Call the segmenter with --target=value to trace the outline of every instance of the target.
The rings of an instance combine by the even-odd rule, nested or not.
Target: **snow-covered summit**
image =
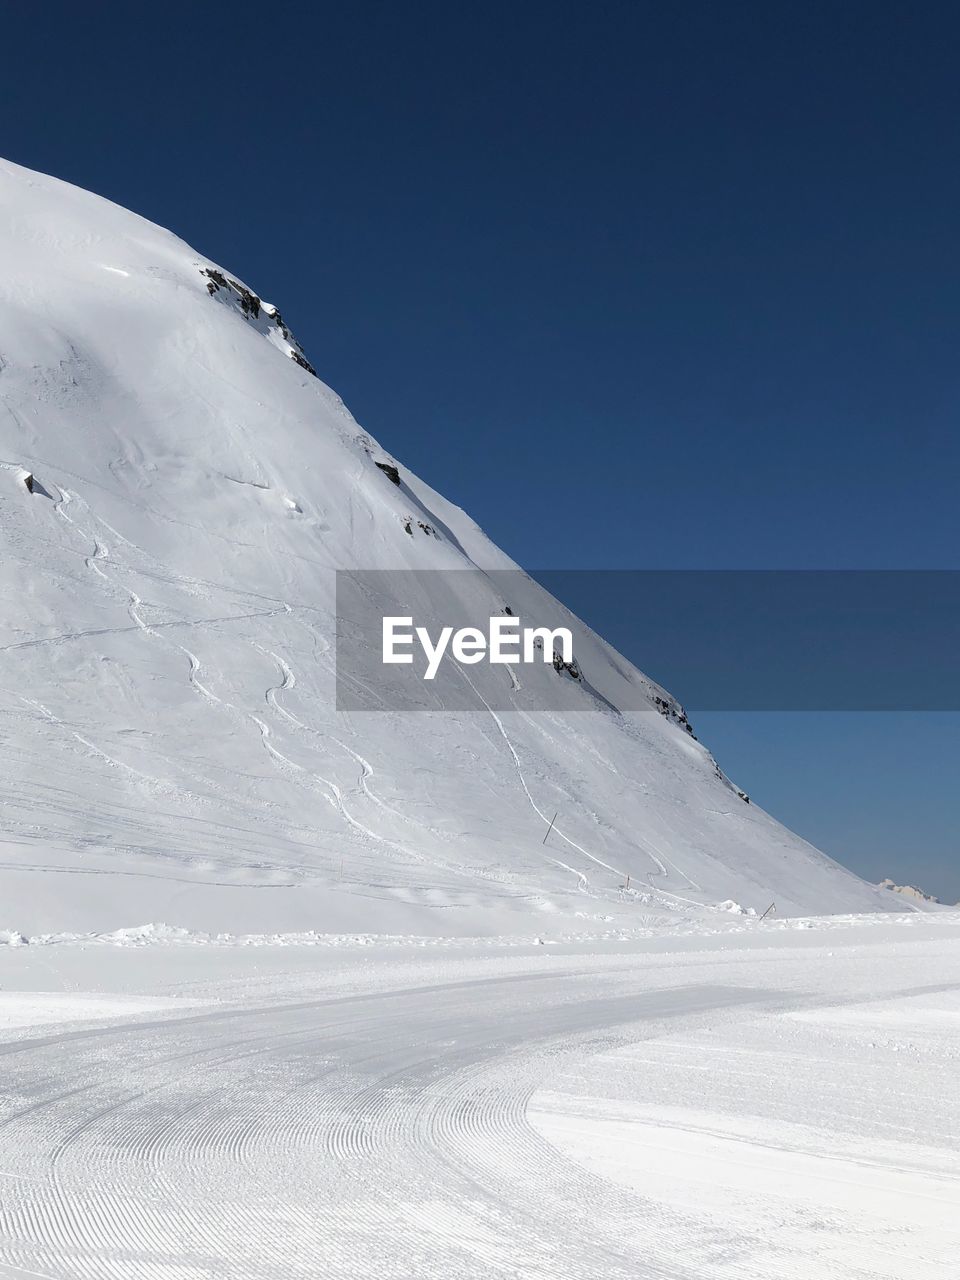
[[[898,885],[891,878],[886,878],[880,882],[879,887],[884,890],[902,895],[915,901],[939,905],[941,900],[936,896],[928,894],[918,887],[910,885]]]
[[[512,689],[504,711],[478,695],[473,708],[403,715],[389,710],[335,711],[334,569],[513,569],[514,565],[463,512],[420,481],[358,426],[335,393],[325,386],[276,308],[228,271],[138,216],[62,182],[0,161],[0,512],[3,631],[0,925],[19,931],[117,929],[153,920],[198,930],[352,930],[446,934],[565,926],[648,922],[668,914],[709,912],[730,899],[760,913],[775,899],[779,914],[889,909],[891,901],[787,831],[733,788],[685,726],[678,703],[593,636],[577,656],[586,679],[582,712],[538,712],[536,690]],[[503,605],[492,586],[477,606],[495,613]]]

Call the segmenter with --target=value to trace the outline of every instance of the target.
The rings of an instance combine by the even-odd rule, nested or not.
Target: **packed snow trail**
[[[545,1070],[599,1034],[607,1044],[716,1010],[755,1005],[764,996],[750,989],[696,986],[668,992],[608,991],[590,977],[557,983],[548,973],[334,1000],[326,999],[75,1032],[5,1045],[1,1051],[8,1098],[0,1127],[0,1267],[56,1278],[109,1276],[121,1280],[295,1277],[517,1277],[628,1280],[685,1273],[652,1261],[640,1271],[618,1245],[617,1197],[558,1155],[527,1126],[523,1107]]]
[[[53,1280],[370,1280],[374,1277],[433,1280],[766,1280],[952,1280],[960,1233],[953,1210],[960,1185],[955,1028],[960,1012],[960,915],[761,926],[721,936],[669,935],[628,944],[492,949],[464,942],[324,947],[137,945],[0,946],[0,1276],[34,1275]]]

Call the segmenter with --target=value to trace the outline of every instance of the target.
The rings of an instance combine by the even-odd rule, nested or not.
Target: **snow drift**
[[[890,909],[891,897],[859,880],[744,800],[686,728],[679,705],[594,636],[577,656],[586,681],[581,710],[538,712],[536,690],[517,688],[499,712],[478,689],[474,707],[403,714],[382,709],[335,711],[334,570],[515,568],[464,513],[419,480],[359,427],[336,394],[324,385],[275,306],[171,234],[87,192],[0,162],[0,526],[3,542],[0,924],[18,931],[124,928],[150,919],[186,929],[368,931],[445,934],[534,930],[614,919],[642,924],[676,912],[700,914],[730,901],[760,913],[775,899],[780,914]],[[623,711],[625,689],[648,696],[650,712]],[[492,614],[504,608],[492,589],[475,606]]]

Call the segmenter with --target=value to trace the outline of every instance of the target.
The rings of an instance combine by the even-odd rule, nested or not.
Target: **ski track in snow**
[[[519,756],[501,718],[494,710],[462,669],[461,673],[493,720],[511,755],[521,787],[534,812],[549,826],[549,819],[534,799],[525,778]],[[591,853],[567,835],[555,823],[550,826],[550,835],[555,834],[591,862],[616,876],[625,877],[625,873]],[[544,854],[545,858],[577,877],[579,888],[586,893],[591,892],[589,878],[581,871],[560,860]],[[649,849],[649,842],[645,837],[634,834],[634,839],[639,846],[646,851],[663,877],[668,874],[665,864]],[[651,881],[651,887],[657,896],[696,907],[700,904],[655,886]],[[524,714],[524,719],[532,723],[530,717]]]
[[[549,820],[533,798],[526,781],[518,754],[503,724],[502,720],[479,691],[461,666],[461,673],[493,720],[511,755],[521,787],[531,807],[540,819],[549,825]],[[579,845],[568,837],[554,824],[551,828],[559,837],[589,860],[616,874],[615,869],[595,858]],[[589,892],[589,882],[585,874],[563,862],[544,853],[544,858],[576,876],[581,891]]]
[[[472,876],[504,882],[505,872],[469,866],[446,864],[435,856],[428,860],[408,845],[388,837],[358,818],[347,804],[343,786],[313,766],[308,768],[275,744],[271,728],[262,717],[217,694],[203,676],[200,658],[193,650],[162,632],[189,625],[201,627],[217,622],[269,617],[293,612],[286,601],[278,601],[275,608],[247,615],[229,615],[192,623],[185,621],[150,623],[143,617],[144,601],[131,586],[118,587],[125,567],[110,559],[108,547],[95,534],[79,525],[70,512],[75,506],[100,524],[138,561],[149,557],[93,511],[72,491],[61,487],[54,511],[93,547],[84,558],[87,569],[97,574],[109,592],[126,591],[126,607],[134,627],[162,643],[171,645],[187,659],[189,683],[204,700],[234,717],[238,723],[253,724],[273,765],[296,786],[314,788],[334,808],[349,834],[400,858],[400,864],[429,866],[449,876]],[[361,766],[356,793],[371,804],[386,822],[400,821],[414,832],[442,839],[440,831],[429,823],[418,822],[383,801],[370,786],[374,766],[339,737],[315,729],[283,705],[279,695],[296,687],[296,678],[288,660],[256,641],[249,641],[254,648],[277,665],[280,681],[265,690],[266,706],[305,739],[320,739],[329,753],[331,743]],[[648,855],[656,870],[645,877],[655,899],[684,908],[701,905],[655,882],[654,873],[663,881],[671,876],[667,866],[696,892],[700,887],[674,865],[648,833],[633,833],[633,842]],[[519,754],[501,718],[461,668],[463,676],[493,721],[511,756],[519,785],[528,804],[545,824],[549,816],[535,800],[521,764]],[[552,826],[551,834],[577,852],[592,866],[599,868],[622,881],[617,895],[624,900],[627,873],[585,848],[564,831],[562,821]],[[596,898],[597,894],[586,871],[543,851],[542,859],[575,877],[580,893]],[[208,601],[210,584],[170,573],[159,565],[157,577]],[[323,653],[314,652],[317,661],[329,669],[330,649],[326,641]],[[73,734],[104,760],[117,765],[93,743]],[[520,716],[539,735],[546,731],[521,709]],[[78,635],[22,642],[16,647],[55,642]],[[163,789],[165,784],[133,769],[130,773]],[[537,896],[537,885],[527,883],[522,890],[532,899]],[[108,563],[118,576],[117,586],[102,566]]]
[[[533,798],[524,774],[519,756],[501,718],[494,710],[461,666],[462,675],[493,720],[511,755],[522,790],[534,811],[544,822],[549,824],[549,818]],[[590,852],[564,833],[558,825],[552,824],[550,834],[555,834],[591,862],[616,876],[625,877],[627,873],[618,869]],[[661,876],[668,876],[667,867],[647,836],[635,832],[632,839],[652,860]],[[648,875],[650,886],[655,896],[688,906],[700,906],[696,901],[671,892],[654,884]],[[590,892],[590,882],[584,873],[560,860],[544,855],[557,866],[569,871],[578,878],[579,887],[584,892]],[[522,716],[528,723],[540,729],[525,711]],[[691,888],[696,889],[696,884],[681,872]]]
[[[146,622],[141,613],[145,603],[132,588],[125,587],[129,599],[127,608],[136,628],[162,643],[170,643],[187,658],[189,684],[207,701],[228,711],[242,723],[252,722],[259,732],[263,747],[277,767],[298,784],[315,788],[318,782],[320,792],[340,816],[348,829],[411,866],[425,866],[428,860],[408,846],[382,835],[362,822],[347,808],[341,786],[314,769],[299,764],[275,746],[270,728],[260,716],[239,707],[215,693],[201,678],[202,669],[199,657],[185,645],[160,634],[156,626]],[[314,729],[284,707],[277,695],[296,686],[295,674],[287,661],[256,642],[251,642],[256,649],[277,663],[281,682],[266,689],[264,698],[270,708],[297,729],[329,740],[329,736]],[[88,567],[110,585],[111,581],[95,561],[107,559],[107,553],[94,536],[82,530],[65,510],[77,497],[68,490],[60,489],[61,498],[55,509],[78,533],[93,540],[94,552],[86,561]],[[372,802],[385,812],[401,817],[374,796],[366,785],[366,777],[372,775],[372,766],[364,761],[363,791]],[[263,618],[290,612],[290,605],[280,601],[280,608],[239,617]],[[75,733],[75,737],[112,765],[118,764],[86,739]],[[133,554],[142,555],[141,550],[114,530],[114,534]],[[178,579],[178,585],[182,583],[203,594],[203,585],[197,580]],[[338,739],[331,739],[344,751],[358,761],[360,757]],[[131,770],[146,781],[157,781]],[[168,623],[164,627],[188,624]]]
[[[298,764],[274,745],[270,728],[257,714],[242,709],[217,694],[201,679],[202,669],[199,657],[186,646],[164,636],[141,616],[144,602],[132,588],[125,587],[129,597],[127,608],[136,628],[164,644],[170,644],[187,658],[189,683],[206,701],[230,713],[241,723],[252,722],[257,728],[264,748],[274,763],[298,784],[315,788],[319,782],[321,793],[341,817],[346,826],[365,839],[388,850],[409,865],[425,865],[426,859],[409,848],[374,831],[354,816],[345,805],[342,790],[338,784],[314,770]],[[289,665],[275,654],[270,653],[280,670],[281,682],[267,689],[265,698],[269,706],[292,724],[307,732],[315,731],[281,706],[277,696],[282,690],[295,687],[295,677]],[[111,586],[112,582],[95,561],[107,559],[107,554],[94,536],[84,532],[65,510],[76,499],[69,490],[60,489],[60,499],[54,508],[78,533],[93,540],[94,553],[86,559],[87,566]],[[73,731],[73,737],[114,767],[124,768],[82,735]],[[255,617],[270,617],[289,610],[289,605],[282,604],[280,608],[251,615]],[[114,533],[134,554],[141,554],[138,547]],[[128,771],[152,784],[159,781],[133,770]],[[192,581],[191,588],[202,590],[202,584]],[[253,644],[262,653],[268,652],[257,644]],[[45,714],[52,720],[57,719],[44,709]]]
[[[526,911],[574,909],[577,896],[594,900],[599,911],[649,904],[660,910],[701,910],[712,898],[664,847],[673,837],[674,811],[654,803],[647,823],[641,801],[657,783],[655,769],[643,785],[618,768],[600,740],[567,733],[549,717],[530,716],[514,683],[516,724],[510,728],[471,679],[464,677],[507,750],[503,766],[487,752],[469,816],[463,817],[442,756],[426,741],[429,763],[418,769],[415,753],[392,726],[388,753],[347,715],[332,717],[328,706],[334,682],[352,677],[334,666],[330,610],[214,580],[209,560],[206,578],[177,571],[148,548],[148,537],[126,536],[72,487],[47,479],[56,496],[50,510],[70,531],[72,546],[60,545],[43,530],[43,545],[81,561],[97,589],[85,618],[122,608],[131,625],[95,626],[13,640],[0,651],[26,655],[75,643],[123,688],[104,732],[95,705],[62,710],[48,722],[110,769],[118,771],[144,795],[163,796],[193,824],[198,808],[235,815],[237,789],[257,791],[242,799],[239,821],[271,886],[281,883],[274,872],[286,871],[286,883],[339,881],[354,895],[361,889],[406,903],[427,901],[435,909],[483,904],[485,910],[523,903]],[[124,633],[147,636],[159,651],[181,654],[188,686],[210,710],[209,728],[191,712],[170,719],[163,752],[150,752],[147,741],[117,738],[119,716],[133,718],[158,695],[149,683],[150,660],[122,644]],[[634,821],[618,823],[609,804],[585,792],[580,781],[585,750],[621,794],[632,794]],[[227,740],[237,765],[198,749],[195,774],[176,761],[165,776],[180,724],[193,735]],[[214,868],[229,862],[220,837],[208,842],[202,829],[200,848],[160,848],[160,858]],[[471,786],[474,721],[467,715],[435,737],[466,744],[457,772]],[[525,807],[546,827],[555,807],[562,809],[546,844],[569,849],[564,857],[546,849],[522,816]],[[259,685],[256,666],[236,657],[248,646],[277,667],[279,680]],[[166,824],[159,840],[140,835],[140,845],[111,833],[111,854],[169,843],[172,824]],[[180,707],[170,668],[159,659],[161,697]],[[297,845],[268,862],[258,858],[261,832],[280,846]],[[157,514],[151,505],[125,497],[142,531]],[[252,760],[249,741],[267,758],[274,782]],[[110,477],[119,484],[131,459],[111,460]],[[596,841],[573,836],[574,821],[579,832],[594,824]],[[702,858],[710,858],[711,834],[701,829]],[[309,672],[307,693],[301,696],[296,667]],[[568,786],[574,813],[555,803]],[[99,500],[105,486],[77,476]],[[137,811],[130,807],[121,821],[135,831]],[[502,798],[513,829],[498,821]],[[378,692],[362,683],[373,706],[381,703]],[[103,795],[114,795],[105,779],[96,780]],[[298,644],[297,629],[308,638],[309,650]],[[135,694],[135,710],[123,702],[126,694]],[[14,829],[30,829],[12,814]],[[159,584],[153,604],[150,580]]]

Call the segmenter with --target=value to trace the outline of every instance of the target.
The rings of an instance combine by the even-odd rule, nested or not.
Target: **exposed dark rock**
[[[258,319],[263,304],[260,298],[251,291],[234,279],[227,277],[221,272],[213,268],[201,269],[201,273],[208,277],[207,290],[212,297],[221,289],[228,289],[235,295],[243,314]]]
[[[426,535],[440,539],[440,535],[434,527],[424,521],[419,519],[415,520],[414,516],[410,515],[402,518],[402,522],[407,533],[413,536],[413,528],[414,524]],[[377,465],[382,467],[384,465],[379,463]]]
[[[671,719],[686,731],[696,741],[698,740],[684,710],[676,702],[654,695],[653,700],[656,708],[664,717]]]
[[[399,487],[401,483],[399,471],[395,465],[379,461],[374,464],[397,486]]]
[[[552,662],[555,670],[559,675],[565,672],[573,679],[579,682],[582,678],[581,673],[575,658],[568,663],[564,661],[561,651],[554,650]]]
[[[316,378],[318,376],[315,369],[303,355],[297,350],[293,350],[289,353],[291,358],[301,367]]]
[[[207,278],[207,290],[211,297],[222,291],[226,291],[247,319],[255,322],[260,320],[262,314],[265,320],[277,328],[291,348],[288,355],[301,367],[313,376],[317,376],[316,370],[305,357],[299,343],[284,322],[277,308],[264,302],[244,285],[214,267],[200,268],[201,274]]]
[[[227,278],[219,271],[212,268],[201,269],[201,273],[208,277],[207,290],[212,297],[221,288],[228,288]]]

